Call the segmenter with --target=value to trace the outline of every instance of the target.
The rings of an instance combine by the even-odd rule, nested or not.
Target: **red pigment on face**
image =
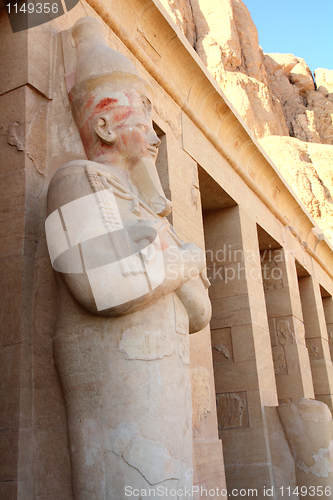
[[[79,129],[80,134],[85,151],[88,156],[88,154],[94,141],[90,128],[89,123],[87,120]]]
[[[119,122],[118,123],[123,121],[127,119],[127,118],[134,112],[130,109],[126,111],[122,111],[114,114],[112,119],[115,123]]]
[[[132,149],[134,145],[136,148],[140,148],[141,139],[140,136],[139,136],[135,134],[131,134],[130,138],[129,136],[124,134],[122,138],[124,144],[127,148],[130,144]]]
[[[105,98],[98,103],[95,108],[95,112],[103,111],[104,109],[105,108],[110,105],[119,102],[117,101],[119,100],[108,97],[109,98]]]
[[[106,144],[101,141],[99,145],[99,151],[95,152],[95,155],[98,157],[104,155],[106,153],[110,150],[110,146]]]
[[[92,106],[92,105],[94,101],[94,97],[92,95],[88,100],[85,105],[85,111]]]

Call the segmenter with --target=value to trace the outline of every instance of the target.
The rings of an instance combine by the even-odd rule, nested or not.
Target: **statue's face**
[[[112,147],[116,149],[119,154],[133,161],[135,161],[143,157],[152,159],[155,161],[157,156],[158,148],[160,141],[155,132],[151,124],[141,113],[131,110],[126,112],[124,119],[119,120],[119,113],[116,112],[112,118],[112,128],[117,137],[115,142]]]

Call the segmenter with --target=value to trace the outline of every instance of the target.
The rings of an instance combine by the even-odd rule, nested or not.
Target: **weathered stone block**
[[[213,364],[218,363],[233,362],[233,351],[231,335],[231,328],[224,328],[226,329],[212,330],[211,334],[212,342],[212,346]]]
[[[234,429],[248,427],[248,416],[247,407],[246,392],[242,392],[238,393],[216,394],[218,426],[219,430]]]

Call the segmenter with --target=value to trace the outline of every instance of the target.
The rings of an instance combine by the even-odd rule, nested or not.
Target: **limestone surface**
[[[176,24],[184,34],[191,44],[194,45],[196,37],[196,28],[194,23],[191,4],[191,0],[161,0],[162,4]]]
[[[297,481],[299,486],[319,486],[324,489],[325,487],[331,485],[333,466],[332,418],[331,414],[327,406],[321,402],[304,398],[294,402],[282,405],[278,409],[279,415],[287,437],[292,455],[296,464],[296,471]]]
[[[260,139],[261,144],[273,160],[288,183],[294,190],[310,213],[319,224],[329,238],[333,239],[333,201],[332,197],[333,189],[333,178],[332,174],[333,164],[333,146],[307,142],[295,138],[289,137],[270,136]]]

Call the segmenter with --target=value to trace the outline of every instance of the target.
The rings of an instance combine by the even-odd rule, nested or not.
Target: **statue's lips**
[[[148,150],[154,157],[157,156],[158,150],[158,149],[154,147],[151,147],[147,148]]]

